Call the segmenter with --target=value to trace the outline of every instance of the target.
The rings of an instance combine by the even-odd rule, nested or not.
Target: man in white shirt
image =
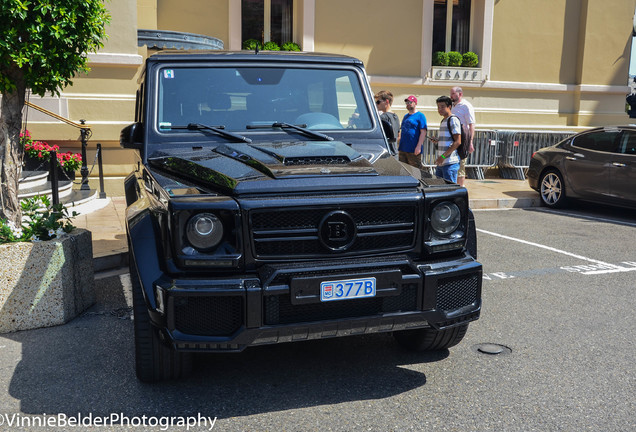
[[[473,106],[470,102],[463,100],[463,91],[461,87],[452,87],[450,91],[450,97],[453,103],[452,114],[458,116],[465,131],[465,135],[469,143],[468,150],[469,155],[474,151],[473,140],[475,128],[475,115]],[[457,183],[463,187],[466,173],[464,172],[467,158],[460,161],[460,166],[457,177]]]

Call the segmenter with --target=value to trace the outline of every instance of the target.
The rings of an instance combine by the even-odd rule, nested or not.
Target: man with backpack
[[[436,176],[456,183],[458,170],[460,165],[460,159],[457,150],[461,146],[462,127],[459,118],[451,113],[452,100],[447,96],[442,96],[436,99],[438,112],[443,118],[440,124],[439,132],[437,140],[433,140],[436,144],[436,151],[437,157],[436,162]]]
[[[457,116],[460,120],[466,136],[466,140],[463,144],[467,144],[467,153],[465,158],[461,158],[460,167],[458,171],[457,182],[460,186],[464,186],[465,174],[465,168],[467,157],[474,151],[473,140],[475,128],[475,116],[474,109],[471,103],[463,99],[463,91],[461,87],[452,87],[450,91],[450,97],[453,103],[452,114]]]

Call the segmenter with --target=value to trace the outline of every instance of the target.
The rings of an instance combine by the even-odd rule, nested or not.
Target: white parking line
[[[544,245],[516,238],[480,229],[476,231],[486,234],[532,246],[544,249],[579,259],[597,264],[599,264],[602,269],[598,268],[590,269],[590,271],[582,272],[580,274],[600,274],[622,272],[636,271],[636,267],[624,267],[579,255]]]

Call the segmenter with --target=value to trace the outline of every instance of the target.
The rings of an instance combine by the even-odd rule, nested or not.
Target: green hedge
[[[462,58],[462,62],[461,66],[464,67],[477,67],[478,65],[478,55],[473,52],[467,52],[463,54]]]
[[[479,63],[478,55],[473,52],[468,52],[461,54],[456,51],[446,52],[438,51],[433,53],[432,62],[432,66],[470,67],[477,67]]]
[[[297,43],[293,42],[287,42],[283,44],[281,48],[282,51],[294,51],[298,52],[301,51],[300,47]]]
[[[448,53],[440,51],[438,51],[433,54],[432,62],[433,66],[448,66],[449,60]]]
[[[449,61],[448,65],[452,67],[457,67],[461,66],[462,62],[462,56],[459,52],[455,51],[452,51],[448,53]]]

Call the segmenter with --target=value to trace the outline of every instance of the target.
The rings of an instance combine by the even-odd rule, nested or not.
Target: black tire
[[[172,379],[186,378],[192,372],[192,353],[183,353],[174,351],[165,345],[159,338],[158,330],[151,324],[148,310],[142,294],[142,290],[134,263],[130,263],[130,276],[133,294],[134,334],[136,375],[140,381],[149,383]],[[132,262],[132,253],[130,259]]]
[[[552,169],[543,173],[540,178],[539,185],[539,192],[542,204],[547,207],[552,208],[560,208],[564,206],[566,199],[566,192],[562,176],[557,170]]]
[[[409,350],[418,352],[442,350],[450,348],[458,344],[464,337],[468,328],[468,324],[464,324],[459,326],[444,330],[439,330],[428,328],[399,331],[393,333],[393,336],[400,345]]]

